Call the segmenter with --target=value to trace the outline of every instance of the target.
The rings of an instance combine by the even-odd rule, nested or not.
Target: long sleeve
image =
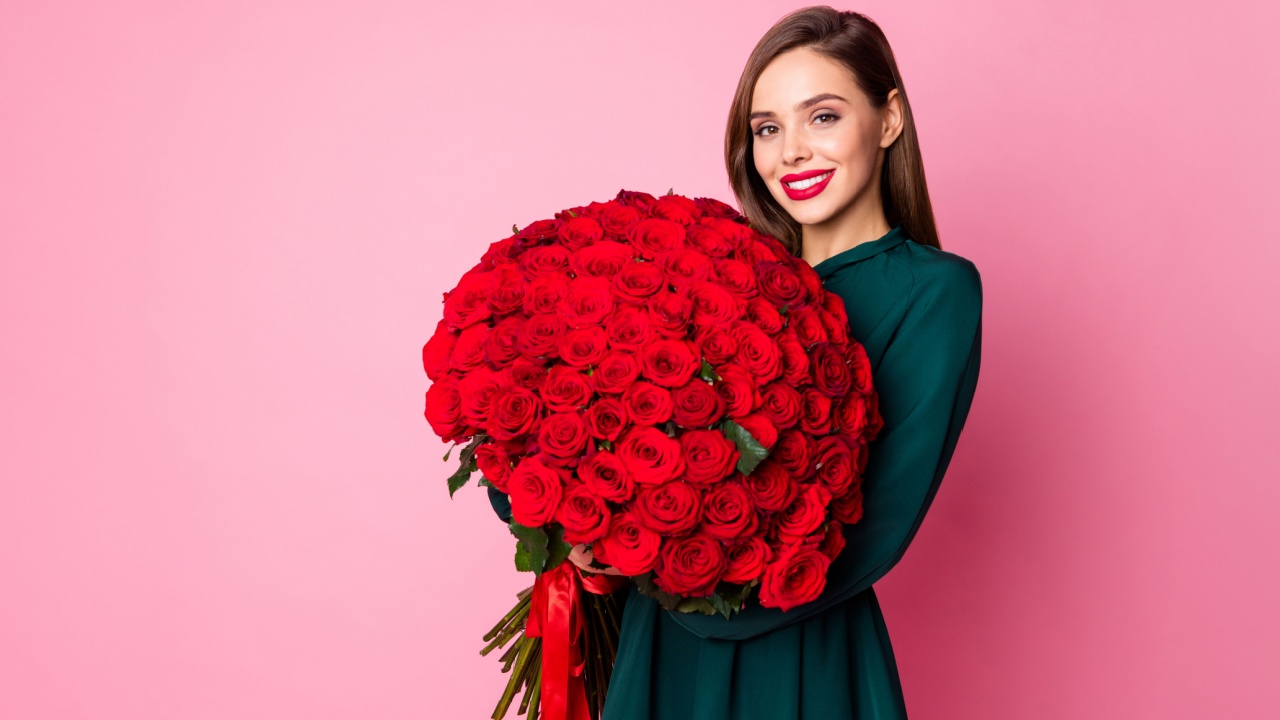
[[[845,527],[846,546],[830,567],[826,585],[818,599],[787,611],[761,607],[753,594],[740,613],[727,620],[720,616],[670,611],[671,616],[688,631],[703,638],[743,640],[818,614],[860,593],[884,576],[902,557],[918,529],[941,483],[969,411],[980,371],[982,291],[979,273],[973,263],[953,255],[954,260],[935,262],[916,270],[901,323],[886,345],[879,366],[872,371],[885,424],[878,438],[872,443],[863,477],[864,515],[857,523]]]
[[[511,507],[508,495],[492,486],[487,486],[488,496],[491,504],[498,517],[505,523],[509,523],[511,519]]]

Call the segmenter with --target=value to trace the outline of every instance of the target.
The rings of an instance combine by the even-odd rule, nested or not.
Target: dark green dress
[[[898,225],[885,235],[839,253],[814,266],[826,288],[844,298],[853,336],[867,348],[885,427],[871,446],[863,479],[864,517],[843,530],[848,544],[830,567],[826,588],[818,599],[785,612],[760,606],[753,595],[742,612],[732,618],[665,611],[652,599],[628,588],[617,659],[602,720],[883,720],[907,717],[891,644],[872,586],[899,561],[916,532],[940,484],[969,411],[979,375],[982,296],[980,276],[973,262],[957,255],[913,242]],[[504,495],[491,488],[490,497],[500,517],[510,511]]]

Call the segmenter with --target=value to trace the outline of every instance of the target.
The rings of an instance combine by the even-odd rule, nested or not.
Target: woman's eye
[[[757,136],[762,136],[766,135],[765,131],[768,130],[777,129],[773,126],[762,126],[756,130],[754,134]]]
[[[823,113],[818,116],[814,119],[818,119],[824,117],[828,117],[832,118],[832,122],[839,119],[839,117],[833,114],[829,113]],[[828,124],[830,123],[825,123]]]

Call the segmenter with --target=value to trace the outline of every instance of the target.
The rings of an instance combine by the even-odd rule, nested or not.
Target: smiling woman
[[[825,587],[817,599],[785,611],[751,600],[733,618],[664,611],[652,598],[630,590],[602,720],[881,720],[907,717],[890,638],[872,586],[899,561],[923,520],[950,461],[975,392],[980,365],[982,286],[975,264],[939,246],[910,108],[890,47],[879,27],[862,15],[815,6],[789,14],[765,34],[748,60],[731,107],[726,134],[726,161],[734,191],[753,226],[779,238],[814,267],[826,288],[843,298],[852,333],[868,351],[884,424],[863,471],[863,518],[842,528],[847,544],[830,566]]]

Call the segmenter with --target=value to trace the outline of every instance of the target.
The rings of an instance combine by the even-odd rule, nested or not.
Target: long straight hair
[[[811,6],[791,12],[770,28],[753,49],[738,83],[726,125],[725,158],[732,189],[741,204],[743,213],[755,228],[781,239],[795,256],[801,252],[801,226],[774,199],[754,165],[749,117],[755,84],[766,66],[779,54],[804,46],[847,67],[872,106],[882,110],[892,89],[898,88],[903,112],[903,130],[886,152],[880,180],[883,211],[890,227],[900,224],[908,237],[920,244],[941,248],[927,187],[912,111],[890,46],[880,27],[868,17],[852,11],[839,11],[827,6]]]

